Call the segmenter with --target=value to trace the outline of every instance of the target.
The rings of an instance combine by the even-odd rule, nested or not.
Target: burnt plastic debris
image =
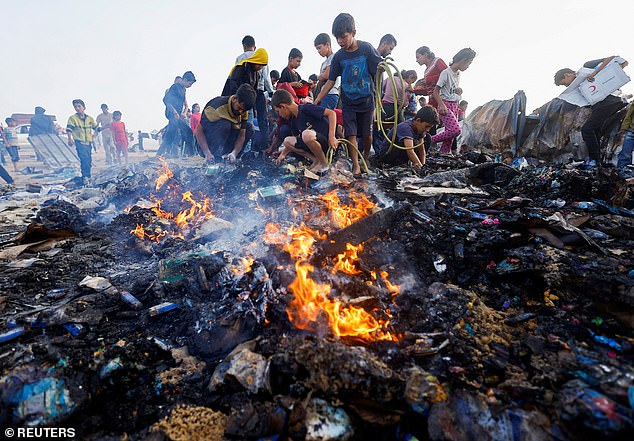
[[[78,337],[85,333],[86,329],[85,328],[82,324],[70,323],[68,323],[63,325],[64,329],[65,329],[74,337]]]
[[[179,308],[179,305],[169,302],[164,302],[149,308],[148,312],[151,317],[153,317],[164,314]]]
[[[67,292],[66,288],[55,288],[48,291],[47,290],[46,296],[51,299],[54,300],[60,299],[65,296]]]
[[[120,294],[120,298],[126,303],[130,305],[133,309],[140,309],[144,306],[143,305],[137,298],[133,296],[130,292],[123,290]]]
[[[25,329],[24,327],[20,326],[16,326],[0,334],[0,343],[3,343],[8,342],[17,338],[24,333]]]

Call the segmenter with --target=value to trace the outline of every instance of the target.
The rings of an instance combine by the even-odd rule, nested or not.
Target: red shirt
[[[192,130],[193,132],[201,121],[202,113],[192,113],[191,117],[190,118],[190,126]]]
[[[128,148],[128,140],[126,132],[125,124],[121,121],[112,121],[110,127],[113,137],[114,141],[116,145],[122,145]]]
[[[426,68],[423,79],[424,84],[422,90],[422,94],[420,89],[416,90],[417,94],[425,95],[430,97],[429,104],[436,108],[437,108],[437,104],[432,94],[441,73],[444,70],[448,67],[442,59],[437,57],[432,63],[431,65]]]

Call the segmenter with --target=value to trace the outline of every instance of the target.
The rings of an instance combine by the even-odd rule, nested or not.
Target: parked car
[[[31,145],[28,141],[29,132],[30,128],[30,124],[21,124],[16,127],[17,129],[18,139],[18,143],[20,147],[27,147]]]

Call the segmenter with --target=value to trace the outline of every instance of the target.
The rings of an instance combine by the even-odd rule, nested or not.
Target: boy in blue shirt
[[[431,145],[431,136],[428,132],[435,125],[439,123],[439,119],[437,111],[432,106],[424,106],[418,111],[413,119],[407,120],[398,124],[396,128],[396,135],[395,144],[401,147],[408,148],[408,150],[400,149],[395,146],[391,146],[394,128],[390,129],[386,138],[383,139],[376,153],[376,157],[378,161],[389,165],[401,165],[411,161],[414,170],[420,170],[426,162],[426,151]]]
[[[345,136],[350,143],[357,147],[357,136],[362,136],[364,149],[363,156],[368,159],[372,142],[372,129],[374,117],[375,95],[375,77],[378,65],[383,60],[377,51],[370,43],[355,39],[356,31],[354,18],[350,14],[340,13],[333,22],[332,32],[341,48],[334,56],[331,63],[328,79],[314,103],[319,104],[335,84],[335,80],[341,75],[341,86],[340,93],[341,97]],[[353,163],[353,174],[358,177],[361,172],[356,148],[349,153]]]
[[[284,149],[277,159],[278,164],[290,153],[295,153],[306,157],[314,163],[309,171],[320,175],[326,173],[329,168],[325,153],[329,147],[335,149],[337,145],[335,134],[337,121],[335,111],[309,103],[298,105],[287,90],[277,90],[272,97],[271,105],[281,118],[288,121],[292,135],[285,138],[283,142]]]

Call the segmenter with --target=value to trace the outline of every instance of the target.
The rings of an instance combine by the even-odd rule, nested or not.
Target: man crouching
[[[256,93],[252,86],[243,83],[237,90],[235,95],[227,96],[220,96],[212,99],[205,105],[202,115],[200,124],[196,127],[195,136],[207,161],[214,161],[214,155],[219,156],[227,155],[226,159],[230,162],[235,162],[245,146],[253,136],[254,130],[253,126],[248,120],[248,111],[255,105]]]

